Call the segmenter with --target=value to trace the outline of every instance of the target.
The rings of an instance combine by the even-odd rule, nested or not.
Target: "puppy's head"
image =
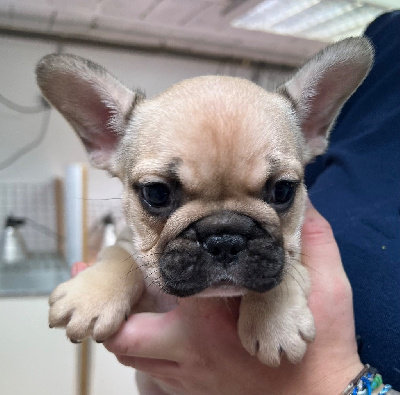
[[[147,267],[148,274],[168,292],[178,296],[187,296],[199,293],[214,295],[240,294],[247,290],[265,292],[281,282],[289,266],[298,259],[300,234],[306,196],[303,180],[304,166],[314,157],[324,152],[329,132],[341,107],[365,77],[372,63],[372,48],[365,38],[353,38],[334,44],[317,55],[297,72],[293,78],[272,94],[248,81],[230,77],[206,76],[183,81],[152,100],[147,100],[142,93],[129,91],[99,65],[72,55],[49,55],[42,59],[37,68],[38,83],[47,99],[64,115],[83,141],[93,164],[119,177],[124,185],[124,209],[127,220],[134,233],[134,244],[138,260]]]

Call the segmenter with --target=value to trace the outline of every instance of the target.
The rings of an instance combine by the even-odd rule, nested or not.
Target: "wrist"
[[[357,353],[343,353],[338,352],[337,354],[333,353],[325,354],[325,358],[320,358],[304,361],[307,367],[303,366],[301,376],[298,377],[297,383],[301,383],[301,390],[296,392],[287,392],[290,393],[295,393],[311,395],[320,395],[325,393],[341,395],[347,386],[360,372],[364,366],[361,362]]]
[[[281,372],[274,372],[273,376],[267,377],[270,393],[319,395],[326,394],[342,395],[343,391],[352,379],[354,379],[363,367],[363,366],[357,354],[346,359],[339,358],[331,354],[331,358],[311,360],[306,357],[299,365],[293,365],[286,361],[282,361]],[[264,391],[259,393],[265,393],[265,386]],[[343,362],[338,363],[339,360]]]
[[[359,373],[363,369],[363,365],[357,357],[357,360],[347,363],[340,367],[329,368],[329,363],[327,368],[325,364],[324,372],[320,379],[316,382],[307,394],[311,394],[315,395],[325,393],[338,394],[342,395],[344,390],[348,385]]]

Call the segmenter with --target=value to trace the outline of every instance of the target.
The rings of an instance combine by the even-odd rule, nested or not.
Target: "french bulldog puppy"
[[[101,342],[116,333],[129,314],[148,309],[159,311],[170,307],[171,297],[218,297],[241,296],[238,330],[243,346],[264,364],[278,366],[283,353],[293,364],[300,362],[306,350],[306,344],[315,338],[315,326],[306,301],[310,286],[307,271],[301,263],[300,235],[306,199],[304,180],[304,166],[326,149],[328,135],[342,106],[367,75],[373,60],[373,50],[366,38],[350,38],[329,46],[304,65],[289,81],[272,93],[244,79],[222,76],[205,76],[182,81],[153,99],[146,99],[142,92],[129,90],[103,68],[92,62],[73,55],[47,55],[37,65],[37,79],[44,96],[69,122],[83,142],[93,165],[119,177],[123,185],[123,208],[129,228],[115,245],[104,250],[96,264],[56,288],[50,296],[50,327],[66,327],[67,336],[74,342],[89,336]]]

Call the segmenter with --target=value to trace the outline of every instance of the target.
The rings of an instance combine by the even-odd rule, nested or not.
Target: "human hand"
[[[115,354],[121,363],[145,372],[173,388],[175,392],[192,395],[279,394],[339,394],[362,368],[357,352],[355,338],[351,288],[343,269],[338,249],[328,223],[309,204],[302,233],[303,262],[309,270],[312,284],[309,305],[313,313],[317,330],[316,340],[310,345],[302,362],[297,365],[290,364],[284,357],[279,368],[270,368],[262,364],[243,349],[237,333],[237,324],[239,299],[195,298],[179,299],[179,304],[174,310],[164,314],[144,313],[132,315],[116,335],[105,343],[106,348]]]

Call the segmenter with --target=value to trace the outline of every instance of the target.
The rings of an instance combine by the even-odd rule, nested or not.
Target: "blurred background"
[[[79,346],[68,343],[63,330],[49,330],[47,324],[47,296],[57,284],[68,279],[71,264],[77,260],[94,261],[101,247],[111,242],[120,228],[124,225],[119,202],[121,188],[118,180],[109,178],[104,172],[90,168],[82,145],[69,126],[57,112],[49,109],[36,86],[34,71],[39,58],[50,53],[71,53],[88,58],[104,66],[129,87],[143,89],[150,98],[182,79],[209,74],[230,75],[248,79],[269,90],[273,90],[289,77],[293,71],[316,52],[330,43],[349,36],[360,35],[369,22],[381,14],[400,7],[399,0],[110,0],[0,0],[0,335],[0,395],[50,394],[71,395],[136,394],[133,371],[118,364],[115,358],[100,345],[89,342]]]

